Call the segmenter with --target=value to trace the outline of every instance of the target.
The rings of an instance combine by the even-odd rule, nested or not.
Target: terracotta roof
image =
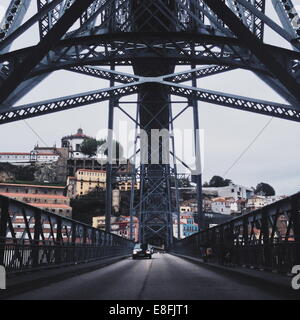
[[[229,198],[220,197],[212,199],[212,202],[235,202],[234,198],[229,197],[231,198]]]
[[[61,209],[70,209],[71,211],[72,207],[62,204],[45,204],[47,203],[43,204],[33,203],[29,203],[29,205],[40,208],[47,208],[52,209],[50,208],[56,209],[54,208]]]
[[[213,202],[221,202],[219,201],[223,202],[226,202],[226,199],[222,197],[220,197],[212,199]]]
[[[64,196],[56,195],[51,195],[35,194],[17,193],[6,193],[2,192],[0,195],[6,196],[9,197],[24,197],[37,198],[54,199],[64,199],[66,200],[70,198],[68,198]]]
[[[82,129],[80,128],[79,128],[76,134],[74,134],[67,136],[63,137],[62,140],[68,140],[66,139],[70,140],[78,138],[92,138],[84,134]]]
[[[11,186],[30,187],[44,188],[59,189],[65,189],[65,187],[59,186],[55,186],[39,185],[22,184],[3,183],[0,183],[0,186]]]

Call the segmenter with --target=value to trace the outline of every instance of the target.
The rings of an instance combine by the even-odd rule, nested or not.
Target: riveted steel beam
[[[32,51],[31,53],[27,55],[22,63],[18,65],[5,81],[0,87],[0,102],[3,102],[13,91],[26,77],[32,70],[43,58],[49,51],[62,37],[88,7],[94,0],[87,0],[84,2],[77,0],[66,12],[64,15]]]
[[[279,80],[300,103],[300,86],[297,82],[295,78],[286,70],[279,60],[274,57],[273,52],[268,50],[262,46],[261,42],[252,34],[226,5],[222,2],[217,3],[213,0],[203,0],[229,27],[245,46],[246,45],[275,77],[279,79]]]

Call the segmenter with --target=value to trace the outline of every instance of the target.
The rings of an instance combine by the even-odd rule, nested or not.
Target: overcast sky
[[[236,183],[251,187],[260,182],[270,183],[276,190],[278,194],[290,194],[300,191],[300,124],[286,120],[274,119],[262,135],[244,156],[232,169],[226,177],[231,179]],[[269,117],[200,102],[200,119],[201,127],[204,131],[204,155],[205,159],[204,168],[204,181],[209,180],[214,174],[223,175],[269,120]],[[60,145],[61,137],[75,132],[81,126],[88,135],[95,136],[98,131],[107,127],[107,102],[93,105],[26,120],[29,125],[39,134],[48,146]],[[58,71],[53,73],[43,82],[17,103],[17,105],[108,87],[108,82],[64,71]],[[203,79],[198,81],[198,87],[278,102],[286,102],[249,71],[238,70],[224,74]],[[43,142],[34,134],[24,121],[20,121],[0,126],[0,152],[7,152],[30,151],[38,141],[42,147]],[[34,26],[14,44],[13,49],[24,47],[37,43],[38,26]],[[290,47],[285,42],[268,30],[265,41],[279,46]],[[192,119],[188,113],[176,122],[177,128],[188,129],[192,127]],[[279,23],[274,11],[271,6],[271,1],[267,1],[267,13]],[[25,19],[34,14],[36,1],[31,1],[32,5]],[[1,0],[0,9],[4,7],[8,4],[9,0]],[[126,118],[117,111],[116,118],[122,120]],[[135,110],[132,106],[128,106],[129,113],[133,115]],[[131,72],[127,67],[120,71]]]

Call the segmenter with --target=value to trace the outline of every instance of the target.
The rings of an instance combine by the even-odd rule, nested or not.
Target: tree
[[[85,155],[89,156],[90,157],[94,156],[97,154],[98,144],[99,143],[96,139],[92,138],[85,138],[83,142],[80,147],[80,151]]]
[[[213,176],[210,181],[208,185],[210,187],[222,187],[229,186],[231,182],[233,181],[229,179],[225,179],[219,176]]]
[[[255,194],[263,196],[274,196],[276,194],[274,188],[270,185],[262,182],[258,184],[255,190]]]
[[[119,159],[123,156],[124,152],[122,145],[117,141],[113,140],[113,152],[117,153],[114,155],[113,153],[113,158],[114,156],[117,160]],[[107,143],[107,140],[105,139],[100,139],[102,140],[98,141],[98,147],[102,146]],[[106,146],[106,149],[104,151],[104,155],[108,156],[108,149]]]
[[[107,143],[107,139],[102,139],[98,141],[96,139],[92,138],[86,138],[81,145],[80,150],[82,153],[90,157],[97,155],[98,148],[102,146]],[[116,150],[116,159],[118,159],[123,156],[123,148],[119,142],[114,140],[113,143],[113,150]],[[107,148],[103,152],[107,157],[108,153],[108,152]]]
[[[186,188],[191,187],[191,183],[189,178],[187,177],[181,177],[183,178],[178,178],[177,181],[177,186],[180,188]],[[171,178],[171,185],[174,186],[175,186],[175,178],[173,175]]]

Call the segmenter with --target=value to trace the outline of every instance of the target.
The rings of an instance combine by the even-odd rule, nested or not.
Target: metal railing
[[[172,251],[175,253],[202,258],[204,261],[217,263],[229,266],[242,266],[261,269],[283,273],[289,273],[294,265],[300,264],[300,192],[294,195],[252,212],[233,219],[227,222],[203,231],[182,240],[175,242]]]
[[[117,235],[93,228],[87,225],[26,204],[0,195],[0,265],[4,265],[8,273],[34,270],[42,268],[76,264],[90,262],[103,258],[130,254],[134,243]]]

